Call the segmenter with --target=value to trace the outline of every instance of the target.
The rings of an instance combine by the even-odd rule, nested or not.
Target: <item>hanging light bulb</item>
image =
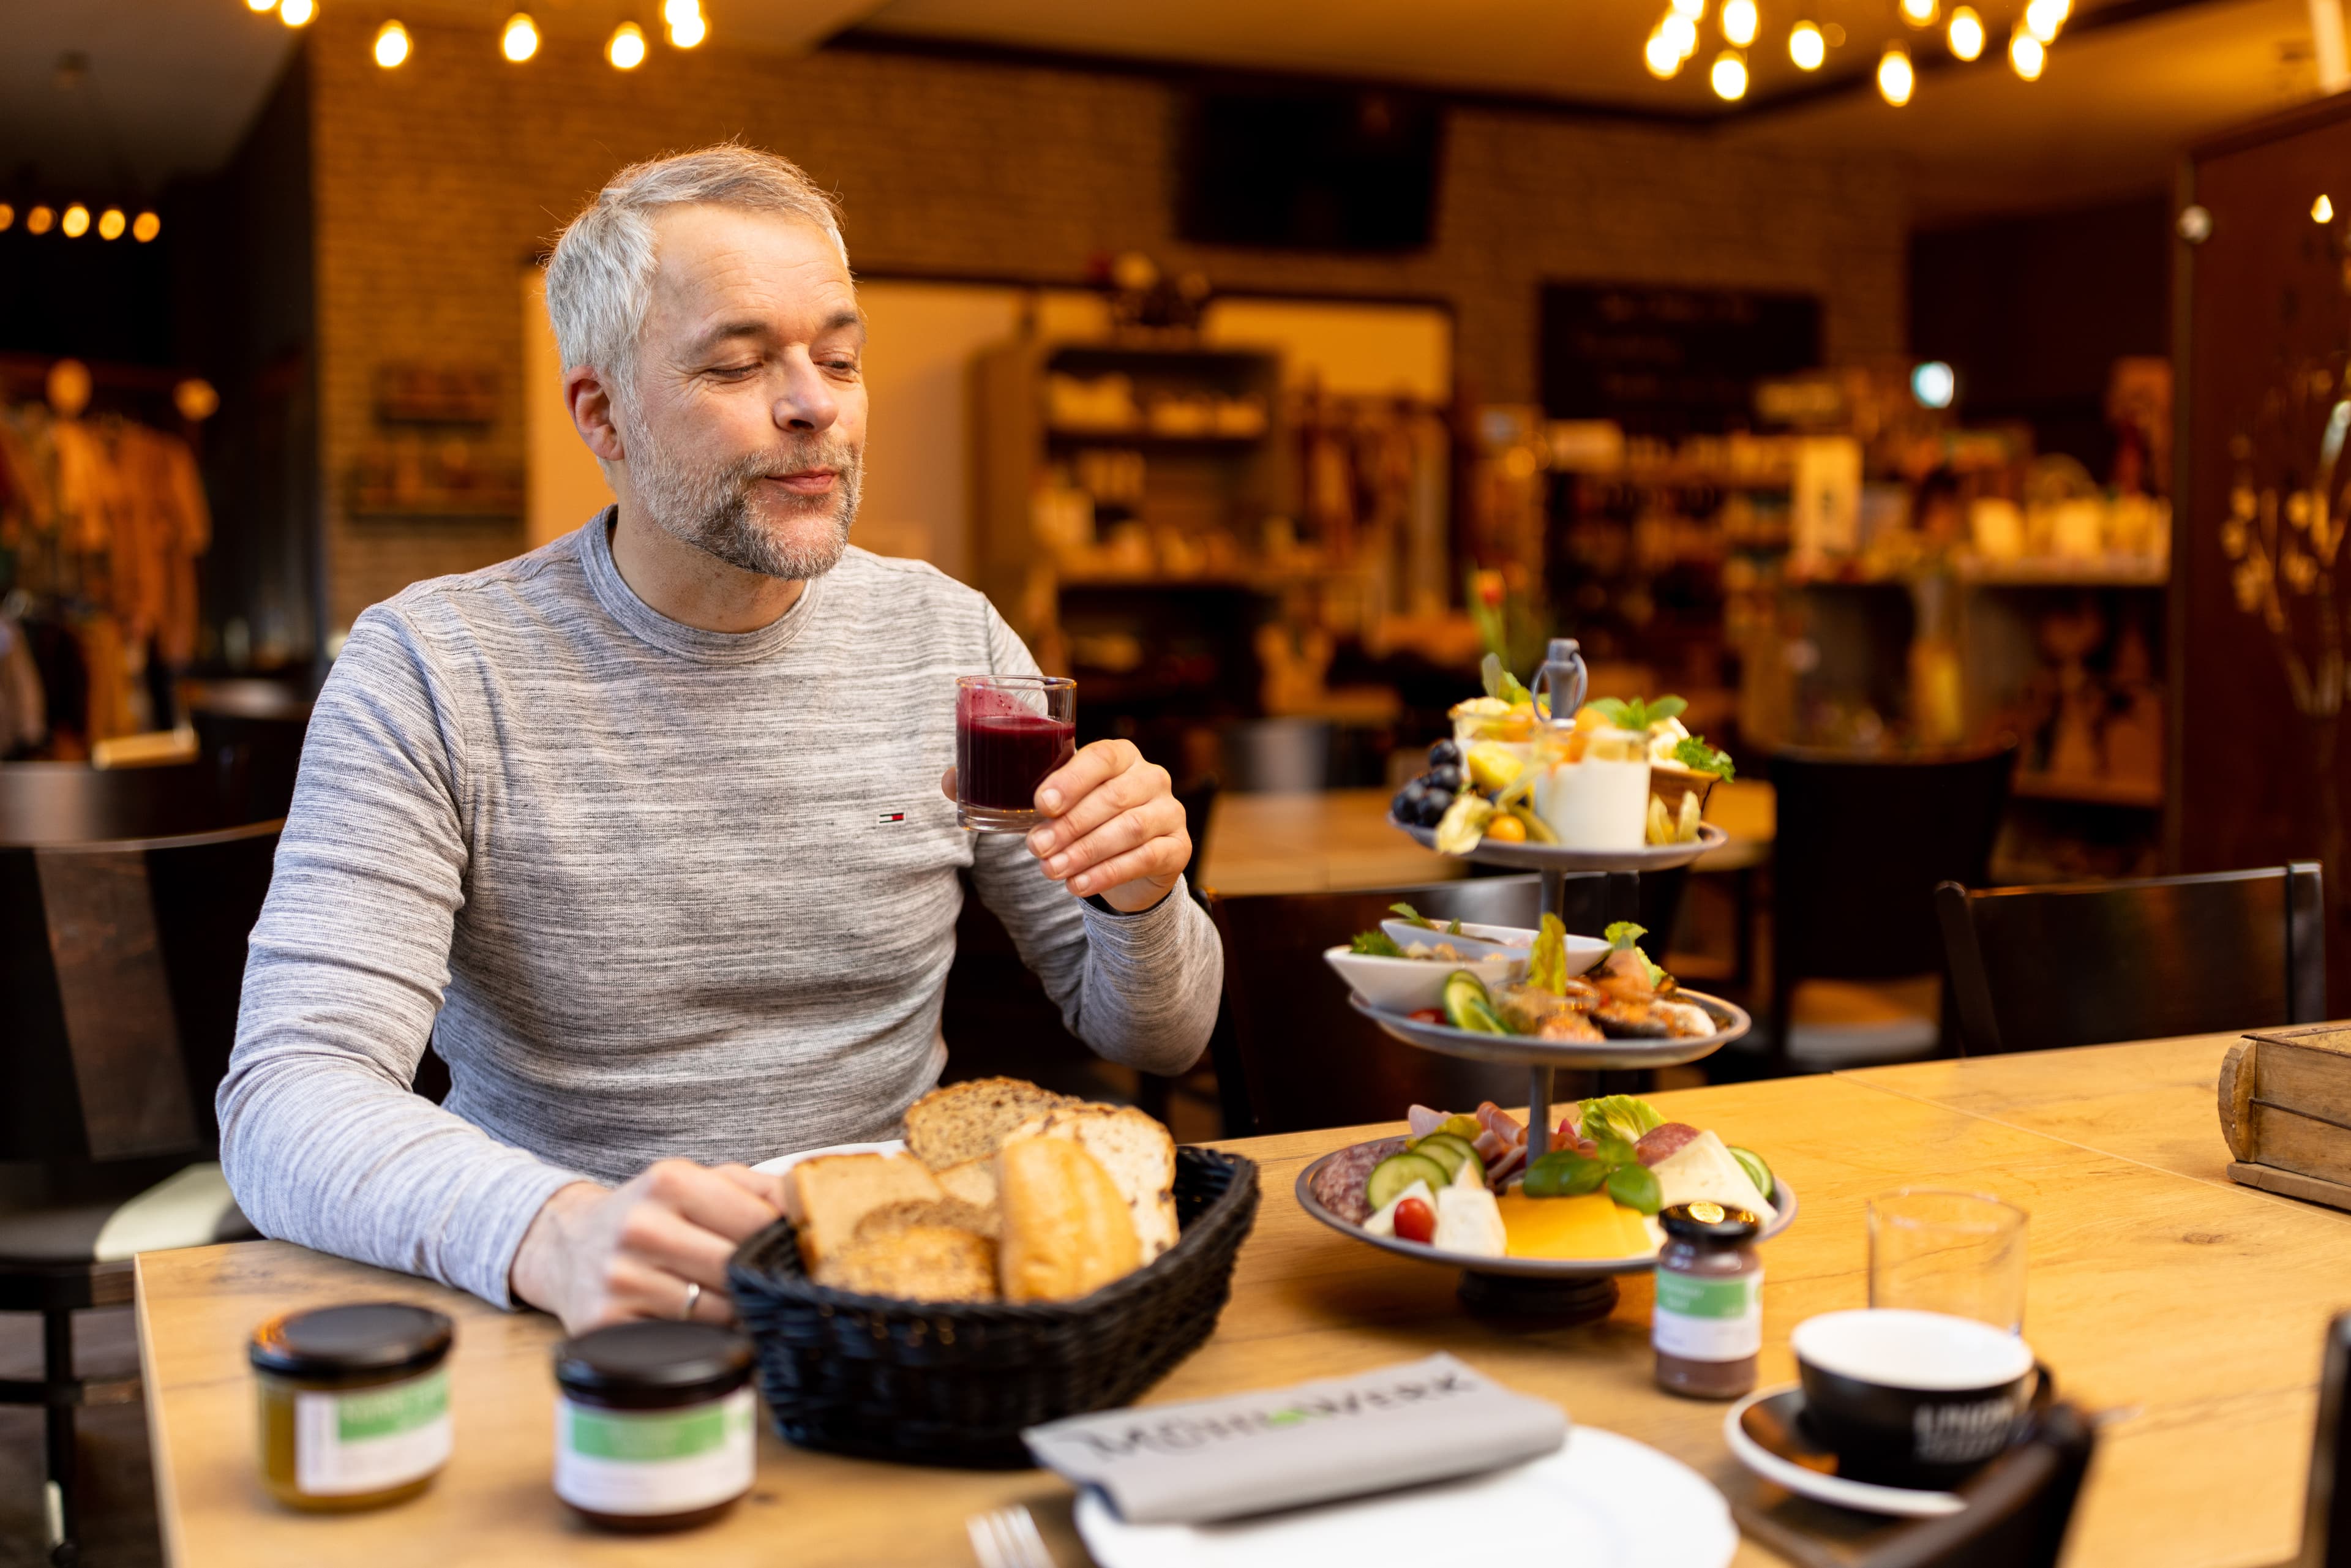
[[[1670,8],[1673,13],[1684,16],[1694,24],[1703,17],[1706,0],[1670,0]]]
[[[393,69],[405,62],[410,54],[411,41],[405,27],[396,20],[384,22],[376,35],[372,47],[373,59],[381,68]]]
[[[669,41],[674,48],[686,49],[694,47],[705,38],[707,31],[706,23],[704,17],[697,12],[671,23],[668,34]]]
[[[517,63],[527,61],[534,56],[539,46],[540,37],[533,20],[527,13],[517,12],[508,18],[502,31],[500,42],[501,52],[507,60]]]
[[[1821,30],[1811,20],[1799,21],[1792,29],[1789,39],[1789,50],[1792,60],[1802,71],[1816,70],[1824,62],[1826,47]]]
[[[1876,77],[1880,94],[1890,106],[1900,107],[1909,102],[1915,85],[1915,74],[1906,51],[1896,46],[1889,46],[1881,58]]]
[[[1962,61],[1973,61],[1980,57],[1985,43],[1985,30],[1979,16],[1971,7],[1963,5],[1955,9],[1949,21],[1947,36],[1951,53]]]
[[[1756,0],[1726,0],[1719,14],[1721,32],[1729,43],[1743,49],[1753,43],[1759,30],[1760,19]]]
[[[2039,80],[2045,66],[2046,51],[2043,44],[2023,26],[2020,26],[2012,32],[2009,48],[2009,57],[2016,76],[2028,82]]]
[[[79,238],[90,227],[91,216],[87,206],[78,202],[68,206],[63,214],[60,228],[67,238]]]
[[[635,22],[622,22],[614,31],[608,42],[606,53],[609,63],[615,68],[624,70],[635,69],[644,60],[647,51],[646,39],[641,27]]]
[[[2032,0],[2024,9],[2023,26],[2040,44],[2046,46],[2053,41],[2070,9],[2065,0]]]
[[[1744,96],[1748,84],[1748,73],[1743,58],[1738,51],[1727,49],[1720,53],[1712,66],[1709,75],[1710,85],[1718,97],[1728,101],[1734,101]]]
[[[1674,49],[1677,64],[1689,58],[1695,51],[1698,41],[1698,32],[1695,21],[1677,10],[1667,15],[1659,24],[1658,36],[1667,40]]]
[[[1661,28],[1650,35],[1644,47],[1644,63],[1652,75],[1660,79],[1667,79],[1676,75],[1683,62],[1683,54]]]
[[[50,229],[55,220],[55,212],[46,204],[36,204],[28,213],[26,218],[27,232],[35,235],[44,235]]]
[[[135,241],[143,244],[152,241],[161,232],[161,220],[157,214],[151,210],[141,212],[132,222],[131,234]]]
[[[1936,18],[1938,11],[1938,0],[1900,0],[1900,10],[1905,20],[1914,27],[1923,27],[1931,24]]]
[[[2320,225],[2330,223],[2335,213],[2328,194],[2321,193],[2316,199],[2311,209],[2311,216],[2314,222]]]
[[[12,204],[0,201],[0,232],[4,232],[13,225],[16,213]]]
[[[102,240],[112,241],[120,237],[127,228],[127,215],[119,208],[110,207],[101,214],[98,221],[98,231]]]
[[[300,27],[306,26],[316,16],[316,0],[278,0],[277,12],[281,22],[290,27]]]
[[[246,0],[248,9],[256,14],[266,13],[275,8],[277,0]]]

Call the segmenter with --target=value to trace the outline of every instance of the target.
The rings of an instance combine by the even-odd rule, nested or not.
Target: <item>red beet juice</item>
[[[968,814],[985,813],[992,817],[1034,814],[1035,792],[1045,778],[1073,757],[1074,722],[1038,712],[1012,695],[967,686],[959,694],[956,735],[956,762],[959,800]]]

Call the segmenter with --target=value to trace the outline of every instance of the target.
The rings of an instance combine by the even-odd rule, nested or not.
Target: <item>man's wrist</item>
[[[515,1300],[555,1312],[561,1258],[565,1249],[564,1221],[569,1216],[596,1203],[607,1190],[592,1182],[581,1180],[565,1184],[547,1198],[526,1229],[509,1269],[508,1291]]]

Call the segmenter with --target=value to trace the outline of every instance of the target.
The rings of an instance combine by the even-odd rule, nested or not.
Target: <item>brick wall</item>
[[[350,519],[340,482],[373,429],[371,378],[384,359],[480,360],[504,367],[508,402],[490,439],[498,461],[522,462],[518,268],[615,167],[634,159],[735,135],[789,155],[840,192],[859,269],[1074,281],[1095,253],[1136,247],[1231,287],[1260,290],[1443,298],[1457,310],[1460,372],[1481,400],[1533,398],[1539,282],[1628,279],[1817,292],[1824,300],[1828,354],[1843,361],[1901,350],[1907,214],[1899,166],[1869,153],[1832,163],[1725,146],[1707,134],[1484,109],[1457,110],[1450,124],[1435,245],[1395,259],[1292,256],[1185,246],[1172,238],[1176,99],[1165,85],[1140,77],[846,52],[785,59],[708,47],[684,56],[661,46],[637,72],[613,72],[588,39],[552,38],[526,67],[500,60],[490,30],[412,24],[413,56],[399,71],[376,69],[367,47],[381,16],[325,6],[308,40],[313,124],[328,623],[336,627],[414,578],[486,564],[519,548],[519,525]]]

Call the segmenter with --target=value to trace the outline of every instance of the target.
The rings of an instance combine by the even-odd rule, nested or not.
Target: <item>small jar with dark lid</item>
[[[1656,1383],[1667,1391],[1695,1397],[1730,1398],[1744,1396],[1755,1387],[1761,1339],[1761,1265],[1752,1243],[1760,1229],[1760,1219],[1749,1211],[1703,1200],[1665,1207],[1657,1217],[1667,1239],[1657,1257],[1653,1328]]]
[[[439,1311],[403,1303],[375,1302],[336,1306],[271,1317],[253,1331],[248,1354],[256,1379],[261,1467],[267,1490],[284,1505],[308,1511],[348,1511],[391,1504],[421,1494],[443,1467],[452,1450],[447,1358],[453,1341],[453,1322]]]
[[[716,1520],[750,1488],[756,1469],[755,1397],[749,1385],[754,1356],[748,1337],[734,1330],[695,1322],[652,1321],[606,1327],[566,1341],[556,1350],[555,1373],[559,1385],[554,1486],[559,1496],[589,1521],[607,1528],[641,1531],[686,1528]]]

